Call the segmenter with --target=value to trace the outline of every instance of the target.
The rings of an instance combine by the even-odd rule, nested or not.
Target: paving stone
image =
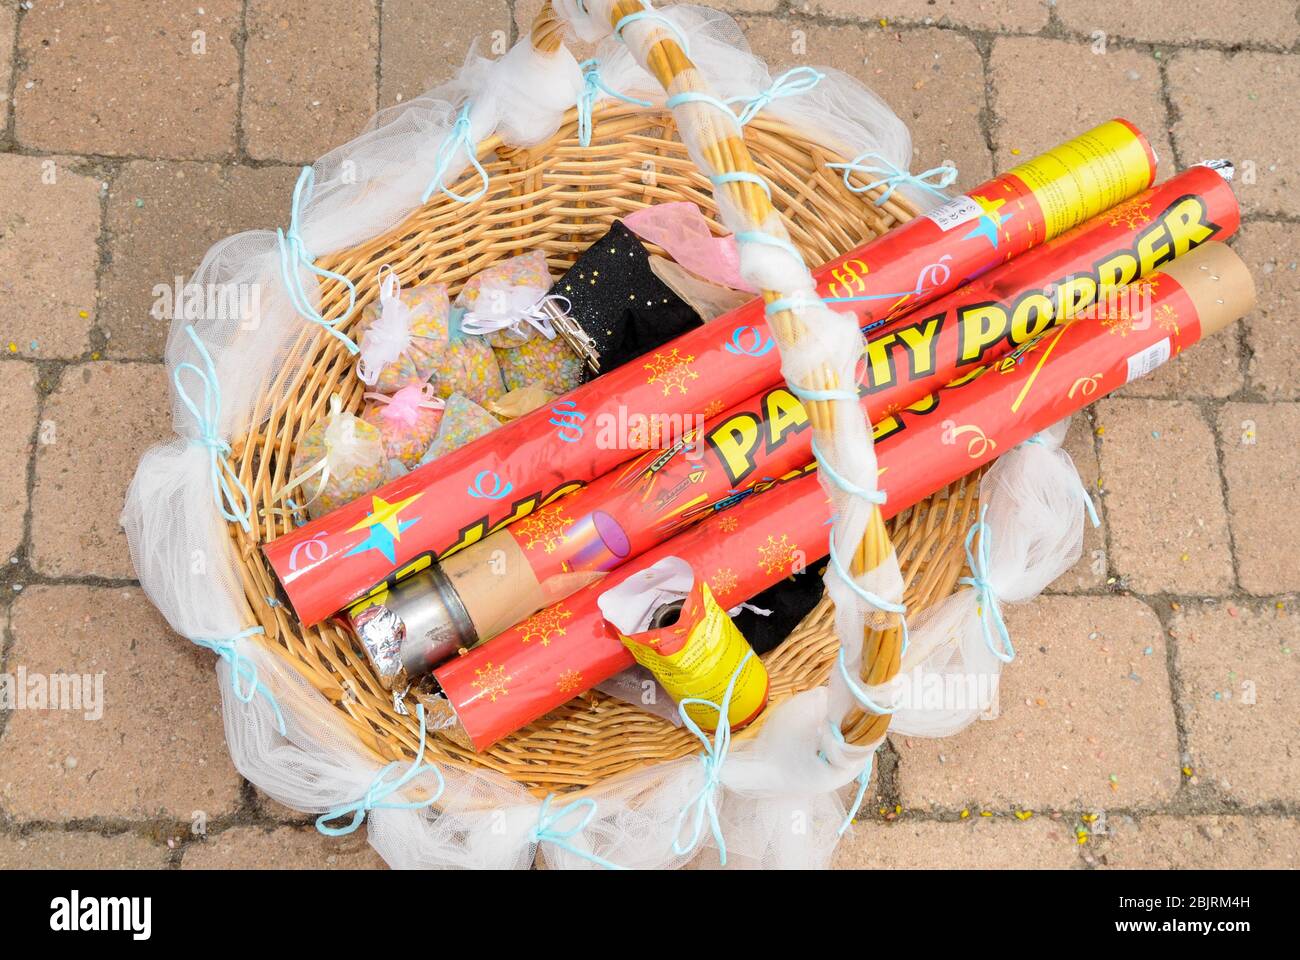
[[[386,107],[410,99],[451,78],[464,62],[471,45],[475,43],[478,56],[495,57],[504,53],[509,46],[511,21],[510,10],[505,0],[479,0],[469,6],[458,0],[385,0],[382,9],[380,107]],[[456,30],[447,29],[452,22]]]
[[[1159,62],[1143,51],[1111,48],[1103,55],[1096,54],[1088,43],[1052,39],[1000,37],[994,41],[990,63],[995,119],[993,132],[998,170],[1007,170],[1116,116],[1124,116],[1148,137],[1160,161],[1161,180],[1174,169],[1167,131],[1168,121],[1162,97]],[[1044,100],[1046,92],[1058,89],[1062,77],[1069,77],[1070,95],[1052,96],[1050,106]]]
[[[1168,802],[1179,785],[1179,754],[1161,626],[1153,611],[1135,598],[1042,596],[1028,605],[1007,607],[1006,619],[1018,656],[1002,673],[998,719],[978,722],[954,737],[937,740],[891,736],[900,753],[899,779],[905,809],[933,807],[948,810],[994,811],[1150,806]]]
[[[37,449],[32,507],[31,560],[34,569],[48,576],[87,575],[128,579],[134,576],[125,539],[118,522],[126,492],[141,455],[149,447],[171,435],[171,423],[166,374],[162,365],[101,362],[66,367],[46,403],[43,415],[44,440]]]
[[[0,562],[13,555],[22,543],[25,517],[28,505],[27,472],[33,449],[32,439],[35,428],[38,403],[36,391],[38,377],[35,366],[19,361],[0,362],[0,408],[5,412],[0,421]]]
[[[1300,709],[1300,620],[1289,601],[1281,610],[1269,605],[1256,610],[1228,602],[1182,610],[1170,627],[1177,637],[1177,669],[1181,680],[1180,703],[1185,719],[1190,762],[1197,778],[1211,784],[1226,797],[1251,805],[1279,802],[1294,805],[1300,798],[1300,754],[1295,745],[1296,716]]]
[[[1123,397],[1153,397],[1179,399],[1202,397],[1221,399],[1240,391],[1245,382],[1240,345],[1241,329],[1233,325],[1199,343],[1149,374],[1121,387],[1113,395]]]
[[[1293,224],[1256,221],[1245,225],[1234,248],[1250,266],[1257,290],[1257,307],[1243,322],[1250,357],[1247,374],[1250,391],[1271,399],[1300,399],[1300,241],[1300,233]]]
[[[277,827],[235,827],[187,846],[182,859],[182,869],[386,869],[386,864],[366,841],[364,828],[347,837],[331,838],[319,834],[315,828]]]
[[[1219,411],[1218,426],[1229,515],[1240,585],[1252,594],[1269,595],[1300,591],[1300,528],[1289,509],[1280,515],[1277,508],[1279,493],[1289,494],[1300,488],[1300,452],[1295,445],[1300,433],[1300,403],[1228,403]]]
[[[1076,564],[1049,586],[1048,593],[1070,593],[1094,589],[1104,584],[1110,574],[1105,553],[1105,519],[1103,506],[1098,493],[1097,480],[1100,470],[1088,411],[1080,411],[1073,419],[1063,447],[1073,461],[1085,489],[1094,501],[1102,526],[1096,527],[1085,517],[1082,553]]]
[[[44,869],[51,870],[161,869],[166,865],[169,850],[166,846],[134,834],[104,836],[94,833],[39,830],[25,836],[0,836],[0,870]]]
[[[1161,4],[1118,4],[1110,0],[1054,0],[1057,14],[1068,29],[1091,35],[1097,30],[1110,35],[1146,41],[1158,41],[1185,45],[1203,41],[1227,43],[1247,43],[1289,47],[1300,37],[1295,14],[1295,5],[1289,0],[1254,0],[1225,9],[1221,0],[1181,0],[1177,3]]]
[[[796,10],[824,15],[875,22],[885,19],[888,29],[892,20],[914,23],[935,23],[999,31],[1035,32],[1047,24],[1049,5],[1031,0],[886,0],[865,5],[858,0],[793,0]]]
[[[986,818],[975,815],[961,822],[940,822],[905,819],[892,823],[868,820],[854,825],[844,836],[836,851],[833,866],[838,869],[1068,869],[1082,865],[1075,848],[1075,841],[1067,826],[1044,817],[1035,817],[1023,822],[1007,817]]]
[[[179,158],[209,158],[229,155],[234,151],[239,63],[234,37],[240,26],[240,0],[205,0],[200,6],[180,0],[104,0],[94,3],[37,2],[23,13],[18,40],[20,68],[15,86],[16,139],[25,147],[74,153]]]
[[[0,154],[0,349],[45,359],[79,357],[89,349],[89,333],[94,323],[98,234],[100,229],[99,181],[76,172],[78,162],[61,157],[31,157]]]
[[[30,689],[35,675],[75,674],[92,678],[86,687],[100,689],[94,709],[71,710],[13,709],[0,738],[0,810],[20,821],[52,821],[93,817],[129,818],[167,817],[187,821],[199,810],[211,818],[231,813],[240,803],[241,781],[227,755],[212,656],[173,635],[139,589],[40,585],[28,587],[14,601],[11,620],[13,643],[4,665],[16,684],[22,667]]]
[[[959,171],[958,188],[974,187],[988,178],[993,170],[979,125],[979,114],[983,104],[984,73],[978,50],[968,38],[943,30],[913,30],[899,35],[865,27],[843,26],[831,27],[772,19],[742,19],[742,26],[755,53],[767,62],[773,75],[792,66],[807,64],[831,66],[855,77],[881,97],[911,129],[913,144],[913,171],[922,171],[945,161],[955,163]],[[932,109],[937,102],[945,105],[942,110]]]
[[[1108,398],[1097,404],[1097,424],[1103,431],[1100,455],[1106,511],[1111,534],[1111,573],[1123,576],[1128,586],[1139,593],[1214,594],[1230,590],[1233,580],[1227,523],[1213,434],[1196,406],[1187,402]]]
[[[1212,157],[1231,157],[1239,164],[1235,188],[1244,212],[1300,216],[1300,177],[1289,137],[1279,132],[1300,129],[1300,98],[1295,94],[1300,80],[1300,59],[1292,55],[1244,52],[1232,56],[1212,50],[1188,50],[1173,56],[1168,67],[1168,87],[1178,118],[1172,129],[1181,159],[1186,163]]]
[[[248,0],[247,11],[242,130],[247,151],[254,159],[309,162],[356,137],[377,109],[378,14],[372,0]]]
[[[1110,817],[1108,836],[1098,841],[1093,853],[1099,866],[1118,869],[1179,870],[1191,869],[1214,870],[1292,869],[1300,868],[1300,831],[1293,819],[1281,817],[1216,816],[1180,817],[1155,815],[1137,819],[1130,817]]]
[[[8,84],[13,68],[13,51],[17,17],[17,7],[7,2],[0,5],[0,130],[7,129],[10,106],[10,102],[7,95]]]
[[[165,306],[176,299],[172,292],[160,304],[158,285],[171,291],[188,281],[211,245],[232,234],[251,229],[269,229],[287,223],[292,192],[299,171],[291,167],[252,168],[211,164],[138,161],[125,164],[114,183],[108,199],[106,220],[111,261],[102,274],[100,324],[107,337],[106,354],[113,357],[158,359],[162,357],[170,322]]]

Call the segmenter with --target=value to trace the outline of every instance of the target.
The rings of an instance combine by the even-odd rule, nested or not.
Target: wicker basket
[[[696,170],[667,110],[617,104],[595,109],[590,146],[579,146],[576,111],[571,110],[550,140],[528,149],[512,149],[495,137],[478,144],[477,154],[490,176],[486,194],[465,206],[438,194],[398,227],[354,249],[319,261],[357,284],[358,308],[377,297],[375,278],[380,265],[391,264],[405,286],[441,281],[454,291],[471,275],[499,259],[540,248],[555,272],[563,269],[616,219],[653,203],[695,201],[720,231],[708,179]],[[337,708],[338,718],[383,762],[412,759],[419,742],[416,718],[398,711],[347,632],[329,622],[306,630],[274,602],[275,580],[258,547],[289,530],[289,520],[273,507],[272,492],[286,482],[293,452],[306,429],[326,411],[331,395],[338,394],[348,409],[360,410],[364,389],[341,342],[308,324],[301,336],[312,362],[284,373],[253,412],[259,429],[235,442],[231,463],[251,493],[254,517],[251,533],[231,524],[248,602],[266,634],[259,640],[294,667]],[[483,753],[474,753],[434,733],[429,736],[425,757],[431,763],[492,769],[540,795],[575,791],[636,767],[674,759],[699,751],[693,735],[617,700],[589,692]],[[916,215],[904,199],[852,193],[825,165],[842,159],[788,127],[760,115],[746,126],[744,144],[729,143],[733,168],[757,171],[772,187],[772,202],[808,263],[821,263]],[[970,477],[869,531],[875,555],[886,553],[891,539],[904,572],[908,607],[915,612],[950,594],[963,567],[962,539],[975,516],[977,484]],[[784,643],[765,657],[774,702],[825,682],[838,651],[830,602],[825,598]],[[897,672],[900,646],[897,627],[866,635],[863,679],[881,683]],[[843,727],[849,742],[869,744],[884,735],[889,717],[855,713]],[[548,2],[533,25],[532,44],[542,50],[555,50],[561,38]],[[344,286],[334,281],[321,287],[321,312],[328,320],[342,317],[347,305]],[[658,73],[662,82],[680,75],[685,56],[669,39],[658,46],[674,49]],[[733,184],[744,202],[766,203],[766,196],[750,184]]]

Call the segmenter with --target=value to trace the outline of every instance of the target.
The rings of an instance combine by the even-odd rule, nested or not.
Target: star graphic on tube
[[[979,205],[984,212],[979,218],[979,225],[962,238],[967,239],[982,236],[989,240],[993,247],[997,248],[999,244],[999,230],[1002,225],[1012,218],[1014,214],[1000,215],[996,211],[1006,203],[1005,199],[990,201],[978,195],[972,195],[972,199]]]
[[[372,496],[372,511],[367,517],[350,528],[348,533],[369,528],[368,537],[352,548],[345,556],[350,556],[377,549],[390,563],[395,563],[395,544],[403,532],[419,521],[420,517],[403,520],[399,517],[401,511],[423,494],[417,494],[392,504],[377,496]]]

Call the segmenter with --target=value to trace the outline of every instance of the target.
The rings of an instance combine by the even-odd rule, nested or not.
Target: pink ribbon
[[[400,423],[410,428],[416,427],[421,409],[445,410],[445,401],[433,396],[431,384],[409,384],[390,396],[376,393],[365,393],[364,398],[384,405],[380,415],[386,423]]]

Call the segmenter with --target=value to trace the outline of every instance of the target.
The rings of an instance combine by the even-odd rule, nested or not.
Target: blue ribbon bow
[[[211,650],[228,663],[231,669],[232,693],[242,702],[248,705],[259,692],[268,700],[275,713],[280,734],[287,735],[283,714],[274,696],[260,681],[256,665],[239,653],[236,641],[266,632],[263,627],[258,626],[245,629],[227,638],[191,638],[191,642],[198,646]],[[241,688],[241,678],[247,683]]]
[[[913,174],[899,168],[876,151],[866,151],[850,161],[842,163],[826,163],[827,168],[843,170],[843,183],[852,193],[864,193],[882,187],[886,188],[881,196],[872,201],[878,206],[886,203],[898,187],[904,184],[909,184],[945,200],[949,198],[941,191],[954,183],[958,174],[956,168],[949,164],[942,164],[918,174]],[[849,176],[854,172],[877,178],[865,184],[854,185]],[[866,163],[869,159],[877,162]]]
[[[489,184],[489,176],[477,157],[469,114],[472,102],[467,101],[462,107],[457,118],[439,146],[435,158],[435,168],[433,176],[421,197],[421,203],[428,203],[435,191],[439,191],[455,201],[463,204],[473,202],[486,194]],[[463,149],[472,167],[482,181],[480,186],[473,194],[463,195],[458,193],[443,182],[457,149]]]
[[[739,126],[744,127],[775,99],[802,94],[812,89],[826,76],[810,66],[801,66],[787,71],[776,79],[769,87],[752,97],[734,96],[724,100],[700,91],[684,91],[668,98],[665,103],[670,109],[687,102],[707,103],[734,117]],[[743,103],[744,107],[737,115],[733,105]]]
[[[222,516],[229,522],[238,522],[245,532],[250,531],[251,499],[248,491],[229,462],[231,447],[219,434],[219,421],[221,406],[220,385],[211,356],[191,324],[184,328],[204,364],[203,368],[187,361],[177,364],[171,376],[179,399],[192,414],[198,426],[198,433],[194,440],[209,450],[210,472],[214,499]],[[201,410],[190,397],[181,379],[181,373],[188,370],[198,377],[203,387]]]
[[[291,303],[300,316],[326,329],[332,336],[341,341],[353,356],[359,352],[358,346],[337,327],[349,318],[356,306],[356,286],[350,279],[341,274],[316,266],[314,257],[307,248],[300,233],[301,204],[310,198],[314,188],[314,169],[306,165],[301,172],[293,192],[288,232],[277,229],[281,271]],[[337,281],[346,288],[348,295],[348,308],[342,316],[333,322],[326,320],[313,306],[302,281],[300,265],[320,279]]]
[[[404,764],[400,761],[393,761],[379,771],[364,796],[356,802],[331,809],[316,819],[316,827],[323,835],[335,837],[351,834],[364,822],[368,811],[379,809],[419,809],[435,804],[445,791],[446,783],[441,771],[435,766],[424,764],[426,741],[426,721],[424,707],[421,703],[417,709],[419,721],[419,744],[415,758],[400,777],[390,781],[388,777]],[[426,801],[391,802],[386,799],[426,772],[431,772],[437,777],[438,789]],[[343,826],[330,826],[330,821],[338,820],[349,814],[353,815],[351,821]]]
[[[965,552],[967,564],[972,572],[972,576],[960,578],[958,582],[972,587],[979,595],[979,613],[985,642],[990,652],[1004,664],[1014,661],[1015,653],[1008,630],[1001,612],[998,599],[988,579],[990,560],[990,542],[989,529],[985,520],[988,505],[982,505],[980,512],[980,517],[971,527],[965,539]],[[994,646],[990,619],[998,632],[1001,643],[1001,650]],[[972,544],[977,532],[979,536],[979,547],[977,551],[972,551]]]
[[[653,105],[651,101],[620,93],[607,86],[599,76],[599,61],[593,57],[580,64],[584,79],[584,88],[579,97],[577,104],[577,117],[579,141],[581,146],[586,147],[590,145],[592,133],[592,111],[598,94],[602,93],[627,103],[643,107],[649,107]]]
[[[680,856],[686,855],[699,844],[706,818],[719,849],[721,865],[725,866],[727,858],[726,845],[718,814],[716,794],[721,784],[721,775],[729,750],[731,739],[729,709],[735,686],[741,672],[754,654],[751,648],[732,674],[720,705],[702,698],[690,697],[681,699],[677,705],[685,727],[700,740],[704,748],[699,758],[704,770],[704,785],[678,814],[674,831],[673,852]],[[718,724],[712,742],[686,710],[688,705],[698,705],[711,708],[718,713]],[[681,829],[693,808],[694,812],[691,837],[684,846],[681,842]]]
[[[810,66],[801,66],[790,69],[775,79],[768,88],[747,101],[746,105],[737,116],[741,126],[745,126],[775,99],[803,94],[813,89],[823,80],[825,75]]]
[[[548,843],[606,869],[621,870],[625,868],[595,854],[574,846],[570,841],[584,830],[596,815],[597,805],[593,799],[582,798],[552,812],[550,804],[555,795],[549,793],[540,804],[538,823],[529,836],[533,844]],[[585,811],[578,821],[566,829],[558,829],[561,822],[580,810]]]

